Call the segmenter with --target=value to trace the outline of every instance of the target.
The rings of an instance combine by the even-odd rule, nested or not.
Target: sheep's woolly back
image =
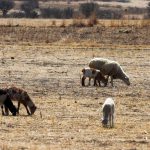
[[[101,70],[103,65],[108,62],[108,60],[103,58],[95,58],[90,61],[89,66],[90,68],[94,68],[100,70]]]
[[[109,97],[110,98],[107,98],[102,106],[103,109],[105,105],[111,105],[115,106],[115,104],[113,98]]]
[[[91,60],[89,64],[90,69],[91,68],[94,68],[99,70],[105,75],[113,75],[117,73],[120,68],[120,66],[118,62],[112,61],[107,59],[101,58],[95,58]]]

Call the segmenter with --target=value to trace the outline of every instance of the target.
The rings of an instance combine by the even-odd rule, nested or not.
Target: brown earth
[[[68,27],[64,28],[56,27],[41,27],[7,26],[0,26],[0,47],[1,67],[0,82],[1,88],[13,85],[25,89],[33,99],[38,108],[33,116],[27,116],[23,105],[20,111],[20,115],[15,117],[11,116],[0,116],[0,149],[23,149],[66,149],[97,150],[101,149],[122,150],[148,150],[150,147],[150,100],[150,61],[150,30],[149,26],[145,27],[103,27],[99,26],[87,28],[80,28]],[[131,81],[131,86],[127,86],[120,80],[115,80],[114,85],[113,89],[110,84],[106,87],[96,87],[90,86],[82,87],[80,81],[82,67],[87,67],[89,60],[94,57],[103,57],[118,61],[129,76]],[[100,109],[105,99],[110,96],[114,98],[116,104],[115,127],[111,129],[103,128],[101,124],[101,120],[102,114]]]

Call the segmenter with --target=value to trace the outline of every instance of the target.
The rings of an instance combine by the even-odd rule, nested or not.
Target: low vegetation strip
[[[20,20],[16,19],[12,20],[2,19],[0,25],[0,44],[5,43],[9,44],[13,44],[17,42],[19,44],[29,45],[33,45],[33,43],[37,45],[44,44],[53,44],[57,43],[58,45],[58,42],[63,44],[76,43],[90,43],[93,45],[97,44],[124,45],[146,45],[150,43],[150,29],[149,31],[150,26],[149,21],[142,22],[140,21],[131,21],[135,25],[129,25],[130,21],[122,21],[115,20],[113,21],[109,20],[103,21],[99,20],[98,24],[91,27],[85,26],[84,27],[72,26],[71,23],[72,20],[66,20],[65,25],[66,26],[61,27],[57,24],[61,24],[61,20],[55,20],[55,26],[54,23],[52,27],[51,22],[52,24],[53,20],[29,20],[31,19]],[[69,25],[67,27],[67,24],[71,24]]]
[[[62,24],[64,24],[64,27],[70,26],[74,24],[76,21],[85,23],[85,27],[89,19],[33,19],[35,20],[31,19],[4,19],[0,18],[0,26],[15,26],[32,27],[52,27],[56,26],[61,27]],[[128,26],[141,27],[150,26],[150,20],[106,20],[102,20],[98,19],[97,25],[99,26],[110,27],[124,27]]]

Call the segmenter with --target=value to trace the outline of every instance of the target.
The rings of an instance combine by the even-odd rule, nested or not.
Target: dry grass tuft
[[[97,19],[95,15],[93,15],[88,19],[84,19],[80,18],[74,19],[66,19],[65,21],[61,19],[34,19],[34,21],[31,19],[0,19],[0,26],[15,27],[23,26],[24,27],[42,27],[59,26],[71,26],[86,27],[89,23],[89,25],[93,25],[97,24],[98,26],[111,27],[125,27],[130,26],[139,27],[143,27],[150,26],[150,20],[101,20]]]
[[[95,14],[91,15],[87,22],[87,26],[91,27],[98,24],[98,21]]]

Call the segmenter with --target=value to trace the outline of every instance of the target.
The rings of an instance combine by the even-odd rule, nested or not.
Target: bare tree
[[[21,9],[25,12],[26,17],[33,18],[37,17],[36,9],[40,8],[39,7],[39,3],[38,0],[28,0],[30,1],[26,1],[21,5]]]

